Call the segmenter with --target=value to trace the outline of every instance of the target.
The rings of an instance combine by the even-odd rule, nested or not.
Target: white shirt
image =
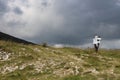
[[[93,44],[98,44],[97,39],[95,37],[93,40]]]
[[[101,39],[102,38],[95,37],[93,40],[93,44],[97,44],[100,43]]]

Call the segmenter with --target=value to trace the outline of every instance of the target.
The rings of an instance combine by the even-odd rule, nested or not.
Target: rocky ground
[[[94,50],[92,49],[84,49],[86,50],[74,48],[62,48],[44,47],[36,45],[27,45],[10,42],[0,41],[0,80],[120,80],[120,50],[103,50],[103,49],[98,53],[94,53]]]

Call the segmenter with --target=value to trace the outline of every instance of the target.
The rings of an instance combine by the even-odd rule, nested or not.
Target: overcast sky
[[[101,43],[102,48],[120,48],[120,0],[0,0],[0,29],[1,31],[15,36],[27,40],[37,43],[48,42],[46,43],[53,44],[57,44],[72,45],[84,47],[92,47],[92,39],[96,33],[102,37],[102,45]]]

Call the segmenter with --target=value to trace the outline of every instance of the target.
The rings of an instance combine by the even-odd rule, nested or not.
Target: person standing
[[[100,44],[101,38],[100,36],[95,35],[94,39],[93,37],[93,42],[96,54],[98,52]]]

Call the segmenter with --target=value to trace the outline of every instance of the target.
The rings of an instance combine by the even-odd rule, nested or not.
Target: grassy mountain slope
[[[84,50],[75,48],[62,48],[44,47],[30,44],[28,45],[8,41],[0,40],[0,80],[120,80],[120,50],[100,50],[99,54],[95,54],[93,49],[88,49]]]
[[[17,42],[17,43],[30,44],[34,44],[34,43],[23,40],[24,39],[17,38],[8,34],[1,32],[0,33],[0,40],[9,41]]]

